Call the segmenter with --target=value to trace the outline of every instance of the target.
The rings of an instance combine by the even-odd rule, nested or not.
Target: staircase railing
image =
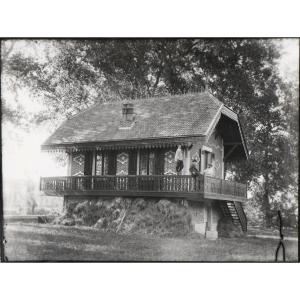
[[[243,231],[246,232],[247,230],[247,218],[242,205],[240,202],[235,201],[233,202],[237,213],[240,221],[241,226]]]
[[[219,194],[231,196],[236,197],[247,198],[247,185],[233,181],[226,180],[218,178],[208,176],[204,176],[204,186],[205,192],[215,194]]]

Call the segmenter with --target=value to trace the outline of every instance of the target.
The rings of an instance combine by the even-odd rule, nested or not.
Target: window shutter
[[[108,175],[116,175],[116,152],[114,151],[110,151],[108,154]]]
[[[89,151],[85,153],[85,157],[84,170],[84,175],[92,175],[92,171],[93,157],[93,152]]]
[[[166,152],[162,149],[160,149],[155,152],[155,175],[163,175],[164,173],[164,152]]]
[[[131,175],[136,175],[137,165],[137,152],[136,150],[132,150],[130,151],[129,152],[129,159],[128,174]]]

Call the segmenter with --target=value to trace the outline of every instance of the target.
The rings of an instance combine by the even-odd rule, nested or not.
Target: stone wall
[[[116,227],[121,221],[122,214],[126,211],[126,217],[121,232],[133,232],[150,233],[179,235],[191,232],[195,232],[212,239],[216,239],[218,236],[217,226],[221,216],[217,203],[210,201],[189,201],[182,199],[178,200],[162,198],[134,198],[90,196],[67,196],[64,200],[64,218],[61,219],[63,225],[74,225],[103,226],[108,230],[116,230]]]

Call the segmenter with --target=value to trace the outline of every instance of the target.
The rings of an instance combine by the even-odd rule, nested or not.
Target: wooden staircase
[[[243,207],[241,203],[237,201],[220,201],[220,206],[223,213],[225,217],[229,217],[235,225],[241,226],[241,228],[245,233],[247,230],[247,218],[244,211]]]

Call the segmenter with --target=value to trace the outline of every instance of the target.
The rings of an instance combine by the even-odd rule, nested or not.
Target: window
[[[96,166],[95,175],[98,176],[103,175],[103,157],[102,153],[98,153],[100,154],[96,154]]]
[[[107,175],[108,173],[108,155],[105,153],[101,152],[97,152],[96,155],[95,173],[96,176]]]
[[[139,174],[142,175],[153,175],[154,173],[154,158],[155,156],[153,151],[141,151],[140,153],[140,157]]]
[[[215,160],[215,154],[211,152],[205,150],[204,152],[203,150],[204,155],[203,164],[203,168],[204,170],[208,168],[209,165],[213,165]]]
[[[206,151],[204,151],[204,158],[203,163],[204,169],[207,169],[209,164],[209,162],[210,152]]]

